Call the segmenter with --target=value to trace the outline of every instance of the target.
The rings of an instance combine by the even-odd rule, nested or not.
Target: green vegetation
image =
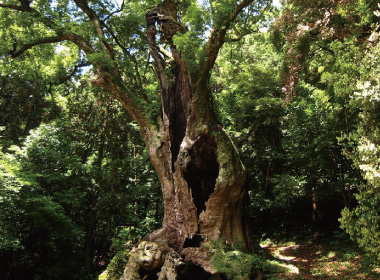
[[[212,263],[214,268],[219,272],[225,275],[229,279],[233,280],[244,279],[250,279],[263,271],[263,259],[252,253],[247,252],[243,252],[240,248],[228,246],[221,239],[220,241],[211,243],[210,241],[207,246],[210,251],[212,255]]]
[[[218,119],[238,149],[246,169],[249,201],[247,225],[251,226],[256,240],[267,240],[260,245],[275,258],[226,247],[221,243],[209,245],[215,268],[229,279],[248,279],[249,275],[264,271],[266,279],[365,279],[378,279],[380,255],[380,101],[380,8],[375,1],[311,1],[287,0],[279,11],[269,9],[259,14],[254,6],[260,7],[266,1],[257,1],[238,18],[227,33],[226,42],[220,50],[210,78],[212,108],[218,113]],[[112,28],[103,39],[111,41],[113,35],[120,35],[115,47],[114,58],[105,52],[90,20],[69,1],[5,1],[0,1],[0,268],[6,280],[31,279],[119,279],[133,245],[162,224],[163,204],[159,179],[151,163],[139,125],[109,91],[90,85],[97,82],[94,64],[101,69],[117,69],[126,90],[125,96],[132,92],[152,123],[162,119],[162,107],[159,89],[146,41],[145,14],[157,1],[126,1],[120,8],[116,1],[84,1]],[[240,1],[179,1],[186,13],[183,17],[187,32],[174,35],[174,43],[183,56],[190,73],[196,73],[205,58],[206,39],[213,24],[221,21]],[[52,40],[43,44],[39,41],[46,37],[67,36],[74,33],[90,42],[95,49],[85,57],[84,51],[75,47],[73,42]],[[13,5],[30,7],[40,13],[25,13],[9,8]],[[271,24],[270,29],[259,29],[258,21]],[[39,42],[20,53],[16,51],[34,42]],[[236,159],[222,158],[224,162],[233,164]],[[165,52],[170,52],[170,48],[162,43]],[[304,240],[319,235],[322,239]],[[32,20],[40,16],[38,24]]]
[[[1,153],[1,200],[0,221],[2,234],[1,245],[1,261],[11,271],[22,273],[22,277],[28,277],[28,273],[43,279],[58,279],[64,276],[70,279],[83,279],[97,275],[102,267],[116,254],[120,255],[121,247],[120,240],[137,240],[158,226],[162,213],[162,204],[160,194],[159,183],[149,164],[146,152],[141,144],[141,136],[136,124],[124,121],[130,119],[116,102],[104,98],[104,93],[88,92],[88,87],[83,84],[78,87],[72,85],[72,93],[57,96],[60,110],[59,117],[47,123],[41,123],[37,128],[30,130],[21,147],[4,145],[5,152]],[[120,236],[128,229],[128,236]]]
[[[140,238],[144,236],[139,236],[135,233],[135,229],[133,227],[129,228],[123,227],[125,228],[121,228],[116,237],[112,239],[112,244],[114,253],[114,257],[112,259],[109,263],[106,270],[103,271],[99,276],[99,280],[105,280],[120,279],[124,271],[125,265],[128,261],[129,255],[130,250],[134,242],[136,242],[136,237]]]

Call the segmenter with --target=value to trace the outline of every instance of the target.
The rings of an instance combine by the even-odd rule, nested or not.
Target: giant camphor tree
[[[10,65],[17,59],[21,61],[48,52],[52,55],[52,47],[78,49],[77,62],[67,70],[69,77],[82,65],[92,64],[95,77],[91,84],[103,88],[118,100],[132,116],[140,127],[152,162],[161,182],[164,202],[164,216],[162,228],[150,234],[133,252],[124,274],[124,279],[138,279],[161,267],[160,279],[172,279],[179,253],[183,259],[203,268],[210,273],[216,273],[208,250],[202,240],[215,241],[222,240],[229,245],[240,244],[245,248],[254,249],[249,227],[242,214],[247,200],[244,168],[233,144],[221,126],[213,109],[213,99],[209,84],[210,75],[219,51],[226,41],[235,40],[258,29],[256,25],[264,16],[264,11],[269,5],[267,0],[211,0],[205,1],[185,0],[139,1],[83,0],[62,0],[58,1],[38,0],[2,0],[0,4],[0,18],[2,43],[0,55],[3,61]],[[141,60],[149,49],[149,56],[145,55],[146,63],[152,64],[159,86],[159,95],[148,94],[144,87],[144,77]],[[141,22],[141,15],[145,15],[145,22]]]

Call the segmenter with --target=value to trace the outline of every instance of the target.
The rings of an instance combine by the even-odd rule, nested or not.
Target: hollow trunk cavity
[[[143,262],[139,262],[142,249],[137,247],[126,268],[124,279],[142,279],[146,277],[158,277],[148,279],[176,279],[183,267],[183,262],[199,269],[200,273],[208,279],[211,274],[216,275],[211,256],[205,243],[221,241],[232,245],[238,243],[244,247],[247,243],[247,231],[243,230],[242,210],[247,194],[244,187],[245,175],[244,168],[230,139],[219,124],[209,104],[203,97],[209,95],[207,84],[202,84],[188,72],[184,61],[172,41],[173,34],[184,32],[184,28],[175,20],[176,8],[174,2],[167,0],[146,15],[147,25],[147,34],[150,52],[154,60],[154,67],[160,85],[162,105],[162,117],[158,134],[151,137],[147,144],[150,156],[161,182],[164,201],[164,218],[162,227],[145,238],[144,242],[151,242],[150,248],[159,248],[160,254],[157,262],[160,272],[151,274],[142,268]],[[162,48],[166,48],[165,54]]]
[[[196,207],[198,216],[202,211],[206,210],[206,203],[211,195],[214,191],[216,183],[216,180],[219,174],[219,165],[217,159],[217,149],[215,140],[206,136],[201,136],[199,140],[198,139],[189,152],[189,157],[190,159],[183,173],[184,178],[190,190],[193,201]]]

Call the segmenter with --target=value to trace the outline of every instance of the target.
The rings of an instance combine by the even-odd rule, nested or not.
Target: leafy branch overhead
[[[8,18],[3,28],[8,28],[7,34],[10,38],[12,46],[7,52],[14,58],[37,46],[68,41],[77,46],[88,58],[95,68],[97,75],[94,84],[102,87],[112,92],[127,108],[130,113],[140,122],[145,122],[142,111],[141,105],[150,99],[144,91],[142,83],[141,70],[137,63],[138,56],[142,56],[136,48],[128,45],[135,41],[136,36],[143,40],[145,36],[140,31],[146,24],[139,22],[140,26],[135,26],[125,34],[119,29],[123,27],[119,24],[127,24],[136,8],[139,14],[143,15],[151,9],[153,3],[148,1],[142,5],[132,2],[128,3],[122,2],[120,6],[110,1],[92,1],[76,0],[71,3],[67,1],[59,1],[54,5],[46,3],[37,4],[32,1],[21,1],[17,4],[12,1],[8,1],[0,4],[2,15]],[[196,1],[189,1],[185,3],[174,1],[164,1],[162,5],[174,5],[173,22],[180,26],[183,34],[175,42],[179,48],[183,49],[186,57],[200,56],[196,52],[202,44],[201,57],[198,57],[196,69],[201,71],[199,75],[203,83],[207,82],[219,50],[225,41],[230,39],[226,38],[226,34],[233,23],[237,20],[232,30],[240,37],[245,31],[237,31],[239,25],[253,26],[260,17],[251,15],[261,15],[260,10],[266,5],[267,1],[244,0],[239,2],[231,1],[211,1],[200,6]],[[185,45],[189,45],[194,38],[192,34],[194,26],[204,34],[209,33],[208,40],[198,39],[199,46],[184,49]],[[131,78],[138,84],[138,94],[129,88],[124,81]],[[128,62],[134,66],[134,71],[128,73],[128,77],[124,76],[122,64]],[[209,12],[211,17],[206,20],[199,20],[205,12]],[[184,22],[177,21],[177,15],[185,15]],[[23,29],[21,33],[15,29],[15,24],[21,25]],[[115,62],[108,64],[107,60]],[[246,16],[242,15],[246,12]]]

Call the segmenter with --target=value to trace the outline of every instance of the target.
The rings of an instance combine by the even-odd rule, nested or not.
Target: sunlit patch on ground
[[[373,266],[367,257],[363,256],[353,245],[328,243],[316,244],[311,243],[301,244],[290,243],[278,244],[274,244],[267,240],[260,246],[276,258],[276,260],[267,262],[268,266],[266,275],[268,280],[303,279],[301,280],[314,279],[334,279],[338,280],[342,279],[346,280],[361,279],[376,280],[380,279],[380,268]]]

